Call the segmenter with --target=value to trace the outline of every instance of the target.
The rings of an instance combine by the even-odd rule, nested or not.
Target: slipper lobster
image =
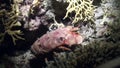
[[[69,26],[65,27],[62,27],[57,29],[50,32],[48,32],[41,37],[36,40],[31,47],[31,50],[36,54],[42,54],[47,53],[51,51],[56,48],[61,49],[68,49],[63,45],[68,45],[70,47],[75,44],[79,44],[82,43],[83,39],[81,35],[77,32],[75,32],[79,30],[78,29],[80,28]]]

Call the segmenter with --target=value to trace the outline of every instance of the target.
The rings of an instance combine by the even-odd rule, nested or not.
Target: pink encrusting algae
[[[66,27],[62,27],[57,29],[50,32],[48,32],[41,37],[36,40],[31,47],[32,51],[36,54],[42,54],[47,53],[51,51],[56,48],[67,49],[64,45],[68,45],[70,47],[75,44],[79,44],[82,43],[83,39],[81,35],[77,32],[75,32],[79,29],[76,27],[68,26]]]

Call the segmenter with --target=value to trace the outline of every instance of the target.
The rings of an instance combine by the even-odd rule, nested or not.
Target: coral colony
[[[19,7],[17,1],[14,1],[14,4],[11,4],[11,11],[9,11],[6,9],[2,9],[0,13],[2,15],[0,17],[3,17],[0,19],[2,23],[2,24],[4,27],[3,31],[4,30],[3,32],[0,32],[0,43],[3,41],[6,34],[10,35],[13,41],[14,45],[16,44],[16,40],[20,39],[24,40],[25,39],[20,36],[23,35],[22,31],[20,30],[13,30],[14,27],[20,27],[21,25],[20,21],[18,21],[18,17],[20,13],[19,11]]]
[[[14,0],[14,4],[12,6],[12,10],[10,11],[14,13],[6,13],[6,15],[12,14],[13,15],[7,22],[2,21],[4,25],[5,31],[5,32],[0,34],[2,40],[5,38],[2,36],[6,34],[4,33],[8,33],[12,38],[14,44],[17,39],[25,39],[19,36],[22,35],[21,30],[10,30],[15,26],[21,26],[21,22],[17,19],[20,18],[24,23],[24,28],[30,30],[28,31],[33,31],[38,29],[41,24],[46,25],[50,24],[47,22],[49,16],[46,15],[47,11],[46,9],[42,8],[41,3],[42,5],[42,1],[36,0],[31,1],[27,1],[25,0],[25,3],[21,3],[23,2],[21,1]],[[75,44],[79,44],[82,43],[83,39],[83,37],[79,34],[81,33],[75,32],[79,30],[77,27],[64,25],[64,23],[59,23],[55,20],[55,16],[53,16],[54,23],[51,23],[49,27],[48,27],[51,32],[49,32],[45,34],[33,43],[32,47],[31,48],[33,51],[34,52],[38,54],[41,53],[46,53],[51,51],[56,48],[67,49],[69,48],[65,47],[64,46],[64,45],[68,45],[69,47]],[[86,21],[92,19],[92,17],[95,15],[93,14],[94,6],[92,4],[93,0],[67,0],[66,2],[69,4],[67,8],[66,9],[67,11],[65,17],[62,19],[69,17],[69,14],[75,13],[75,16],[71,17],[74,18],[72,24],[74,24],[78,22],[80,20]],[[55,25],[57,28],[53,30],[52,27]],[[34,14],[35,12],[35,16]],[[12,21],[9,21],[10,20]]]
[[[67,11],[67,12],[64,18],[65,20],[65,18],[70,16],[68,16],[69,14],[74,12],[75,14],[76,15],[72,18],[74,18],[72,23],[76,23],[81,20],[85,21],[90,20],[92,20],[94,16],[94,10],[95,6],[93,4],[92,6],[93,0],[67,0],[67,1],[69,4],[67,8],[66,7]]]

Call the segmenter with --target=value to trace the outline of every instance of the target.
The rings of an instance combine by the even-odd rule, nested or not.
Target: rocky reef
[[[1,0],[0,3],[0,68],[108,68],[119,68],[120,66],[120,60],[119,62],[120,54],[120,11],[119,13],[120,8],[120,4],[119,0]],[[74,42],[73,38],[67,39],[70,37],[66,34],[72,34],[73,37],[75,37],[74,34],[76,35],[80,34],[80,35],[83,39],[83,41],[79,44],[72,44],[73,46],[70,45],[65,41],[59,45],[53,40],[48,41],[45,37],[43,38],[47,40],[46,41],[44,40],[45,45],[40,45],[38,44],[44,44],[42,42],[39,43],[39,39],[46,35],[47,38],[66,40],[70,43]],[[75,28],[79,28],[75,31],[64,34],[64,33],[69,30],[63,30],[57,33],[60,35],[58,37],[57,34],[50,36],[50,33],[54,33],[54,31],[56,31],[60,29],[68,27],[69,26],[71,26]],[[37,55],[32,51],[31,46],[37,41],[36,45],[40,46],[35,48],[39,50],[41,46],[42,46],[42,49],[47,52],[43,54],[37,54]],[[52,46],[56,45],[57,46],[62,46],[60,45],[64,43],[64,48],[60,49],[56,47],[52,48]],[[50,51],[45,47],[49,47],[53,50]],[[65,39],[60,37],[64,35]],[[54,42],[54,44],[53,45],[50,41]],[[49,41],[50,46],[46,44],[48,44]],[[61,38],[56,38],[59,37]]]

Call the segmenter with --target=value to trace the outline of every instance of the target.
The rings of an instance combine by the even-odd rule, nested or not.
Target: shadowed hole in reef
[[[119,66],[114,67],[116,68],[120,68],[120,64]]]
[[[101,0],[93,0],[93,5],[95,5],[99,6],[102,2]]]
[[[23,30],[23,34],[24,35],[20,36],[26,40],[21,40],[19,39],[15,41],[16,43],[16,45],[13,44],[13,40],[10,35],[6,34],[5,35],[4,39],[0,46],[0,56],[5,55],[3,54],[7,54],[12,56],[16,53],[14,52],[24,51],[28,51],[26,50],[30,49],[31,45],[35,42],[35,40],[47,32],[48,28],[46,26],[42,25],[41,25],[38,30],[34,31],[26,31],[25,29],[21,28],[20,28],[22,32]]]
[[[36,57],[30,60],[30,67],[33,68],[41,68],[46,67],[45,59],[47,59],[49,62],[49,60],[53,60],[54,59],[53,56],[53,52],[51,50],[51,52],[44,54],[42,54],[36,55]]]

